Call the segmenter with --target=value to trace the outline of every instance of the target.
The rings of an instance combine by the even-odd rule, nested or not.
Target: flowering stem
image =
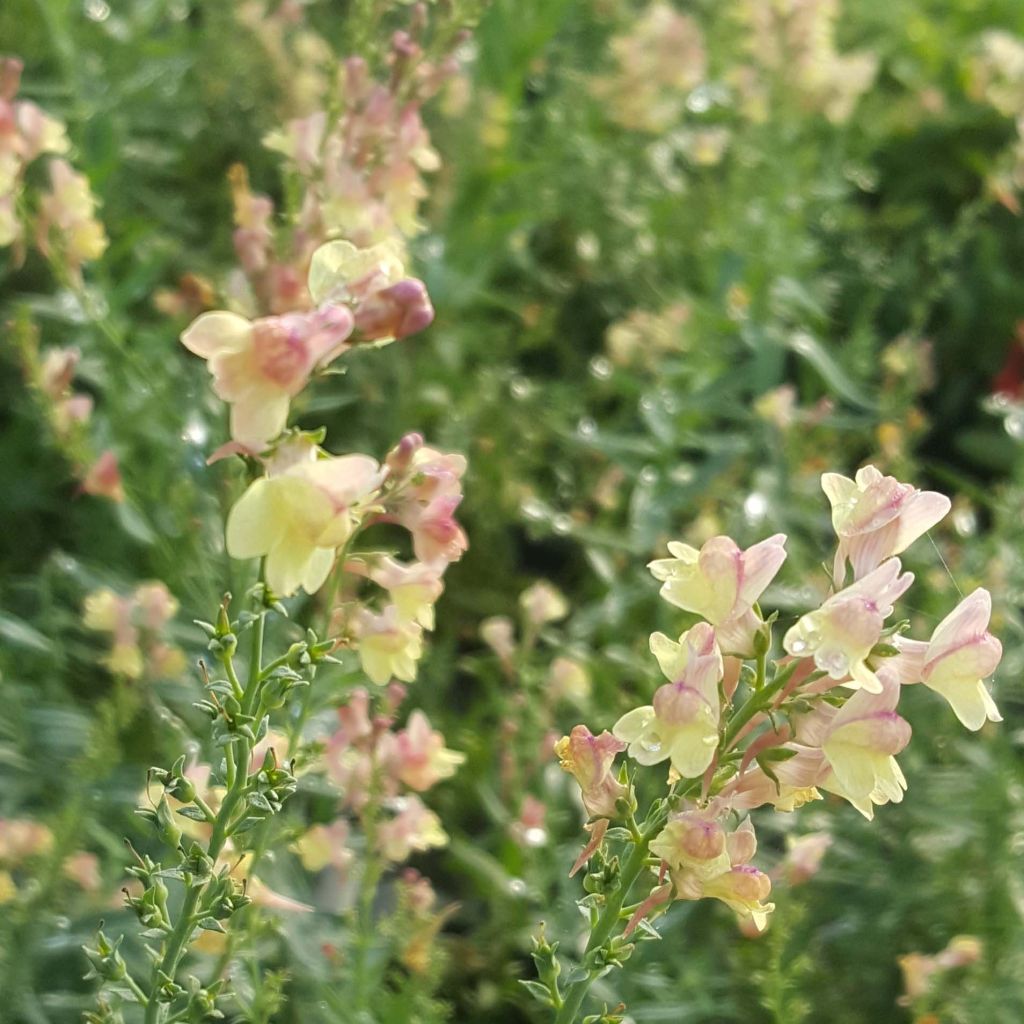
[[[357,1012],[365,1008],[368,993],[367,976],[367,960],[373,941],[373,903],[378,883],[383,872],[383,866],[379,857],[373,853],[377,837],[377,767],[373,753],[371,765],[371,786],[366,806],[360,817],[364,832],[366,848],[365,860],[356,905],[356,943],[353,960],[353,1003]]]
[[[164,946],[163,955],[153,970],[150,993],[146,1002],[145,1024],[164,1024],[169,1006],[156,1000],[162,975],[173,980],[179,964],[196,924],[196,911],[200,901],[207,888],[207,883],[188,886],[175,926]],[[229,776],[228,792],[212,822],[213,828],[206,852],[211,861],[216,862],[229,836],[229,827],[247,784],[252,743],[244,735],[239,739],[240,755],[236,767],[230,743],[225,750]],[[254,624],[248,678],[242,701],[243,711],[250,712],[255,703],[261,680],[261,667],[266,611],[262,609]],[[204,808],[205,815],[209,808]]]
[[[768,706],[771,701],[789,681],[797,667],[798,662],[794,662],[785,668],[779,671],[770,683],[762,683],[731,718],[724,733],[721,748],[724,753],[735,742],[744,726],[759,712]],[[759,660],[759,673],[763,670]]]
[[[646,867],[650,843],[663,827],[667,818],[667,805],[655,809],[645,823],[638,840],[634,840],[632,850],[621,870],[618,887],[606,897],[605,905],[592,931],[585,950],[585,956],[589,957],[606,944],[621,920],[623,907],[629,894],[638,878]],[[574,982],[567,988],[564,999],[555,1018],[555,1024],[574,1024],[586,993],[601,971],[601,966],[591,966],[584,978]]]

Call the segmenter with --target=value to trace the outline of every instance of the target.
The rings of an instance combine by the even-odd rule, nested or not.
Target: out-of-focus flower
[[[447,845],[448,838],[436,814],[429,810],[415,794],[397,800],[397,813],[394,818],[380,825],[377,832],[377,844],[379,852],[388,860],[398,863],[408,858],[412,852],[422,852],[428,849]]]
[[[156,309],[167,316],[195,318],[204,311],[212,309],[215,303],[215,294],[213,286],[206,278],[194,273],[187,273],[181,276],[176,289],[159,289],[154,293],[153,304]]]
[[[866,575],[887,559],[904,551],[916,540],[945,517],[951,507],[950,499],[936,492],[923,492],[890,476],[884,476],[872,465],[859,470],[853,480],[836,473],[827,473],[822,476],[822,487],[832,506],[832,523],[839,538],[834,567],[834,576],[837,586],[843,581],[847,559],[852,567],[855,581]]]
[[[521,803],[519,816],[509,829],[510,833],[518,844],[528,847],[537,847],[544,846],[548,841],[548,834],[545,826],[547,806],[531,794],[526,794]]]
[[[37,229],[37,241],[40,251],[49,256],[56,250],[56,255],[65,261],[72,274],[78,275],[83,263],[98,259],[107,248],[108,242],[102,223],[95,217],[97,202],[84,175],[77,173],[64,159],[53,159],[49,165],[51,190],[40,198],[40,214]]]
[[[903,977],[904,993],[898,1001],[903,1006],[910,1006],[927,995],[936,977],[950,970],[969,966],[979,961],[983,954],[983,945],[976,936],[960,935],[953,938],[944,950],[934,955],[928,955],[915,952],[902,956],[898,960]]]
[[[514,624],[507,616],[492,616],[481,622],[479,629],[481,638],[494,652],[502,662],[510,663],[516,649]]]
[[[748,31],[747,48],[754,62],[762,71],[774,75],[780,87],[802,106],[822,112],[831,122],[842,123],[849,118],[861,96],[870,88],[877,72],[878,58],[873,52],[839,53],[835,41],[835,27],[839,6],[830,0],[780,0],[764,4],[758,0],[743,0],[737,10]],[[748,116],[765,113],[766,94],[756,75],[741,84]]]
[[[968,60],[968,90],[975,99],[983,100],[1007,117],[1017,117],[1024,108],[1024,39],[1000,29],[989,29],[980,36],[975,53]]]
[[[806,614],[786,633],[783,641],[785,650],[794,657],[813,657],[817,667],[838,682],[851,678],[852,683],[875,693],[881,692],[882,686],[875,672],[867,663],[873,647],[879,642],[886,618],[892,613],[894,602],[909,588],[914,578],[912,573],[902,573],[899,558],[891,558],[850,586],[827,599],[818,610]]]
[[[581,662],[569,657],[559,656],[553,660],[549,668],[547,678],[547,690],[554,701],[567,701],[578,704],[584,704],[590,696],[591,682],[589,671]]]
[[[161,635],[164,628],[177,612],[178,604],[163,583],[157,581],[140,585],[130,597],[124,597],[107,588],[101,588],[87,595],[83,609],[83,623],[87,629],[110,634],[114,643],[102,661],[112,673],[134,680],[148,674],[152,678],[174,677],[184,668],[184,657],[180,649],[164,641]]]
[[[64,861],[63,868],[64,874],[82,889],[87,892],[97,892],[101,886],[102,880],[100,870],[99,859],[95,854],[84,851],[80,851],[71,855]]]
[[[613,771],[613,763],[616,755],[626,749],[626,744],[607,732],[594,736],[585,725],[578,725],[556,743],[555,752],[563,769],[573,775],[579,784],[584,805],[590,817],[616,818],[620,816],[616,806],[618,802],[629,797],[629,788],[618,780]]]
[[[82,491],[93,496],[103,497],[119,503],[124,501],[125,495],[117,457],[112,451],[108,450],[103,452],[92,466],[87,471],[82,482]]]
[[[787,836],[787,852],[779,868],[780,875],[792,886],[805,883],[817,874],[825,854],[834,840],[828,832],[813,832],[797,837]]]
[[[682,118],[688,94],[705,78],[707,59],[702,32],[696,22],[665,3],[658,2],[651,5],[633,24],[629,32],[613,38],[610,44],[615,70],[592,81],[592,92],[604,104],[610,118],[627,129],[659,134],[674,126]]]
[[[469,545],[465,534],[454,515],[462,499],[461,479],[466,469],[466,460],[462,455],[442,453],[423,445],[418,434],[404,440],[388,457],[386,464],[390,473],[390,491],[385,497],[385,506],[388,516],[411,532],[415,556],[422,562],[429,564],[446,563],[458,560]]]
[[[162,629],[177,613],[179,605],[164,583],[157,581],[142,584],[135,589],[133,600],[141,619],[140,624],[145,628],[156,631]]]
[[[605,342],[609,357],[616,365],[627,366],[638,365],[653,369],[665,355],[684,352],[688,346],[686,328],[692,316],[691,307],[683,302],[669,306],[658,313],[636,310],[610,326],[606,333]]]
[[[437,170],[441,163],[421,118],[421,106],[458,70],[457,62],[449,56],[435,62],[426,59],[416,36],[422,27],[394,33],[390,58],[391,73],[387,83],[372,80],[366,61],[356,56],[345,61],[338,81],[338,96],[331,96],[323,89],[318,103],[306,103],[307,111],[266,136],[264,143],[284,156],[303,187],[299,226],[304,236],[322,239],[342,237],[362,246],[417,234],[423,228],[416,214],[427,191],[422,175]],[[301,66],[310,68],[309,43],[316,38],[307,33],[295,39],[297,45],[303,39]],[[288,60],[288,76],[293,79],[297,57]],[[338,116],[328,117],[327,107],[336,109]],[[314,54],[323,50],[314,45]]]
[[[402,783],[417,791],[425,791],[441,780],[452,776],[459,765],[465,761],[465,754],[445,748],[443,735],[432,728],[426,715],[417,708],[410,716],[406,727],[397,733],[391,751],[392,769]]]
[[[793,425],[797,404],[797,391],[793,385],[787,384],[773,389],[761,395],[753,404],[754,411],[760,417],[773,425],[780,431],[786,431]]]
[[[373,497],[383,481],[382,469],[374,459],[361,455],[319,458],[315,449],[310,449],[310,458],[288,465],[282,472],[256,479],[232,508],[227,520],[227,551],[232,557],[242,559],[266,556],[266,580],[273,591],[282,596],[291,595],[301,586],[311,594],[325,582],[333,566],[336,549],[346,542],[358,520],[359,505]]]
[[[354,624],[360,658],[363,669],[371,680],[378,685],[384,685],[394,678],[412,683],[416,676],[417,663],[422,654],[422,628],[416,623],[402,618],[395,605],[389,605],[378,615],[365,608],[361,608]]]
[[[444,589],[442,578],[443,567],[435,564],[416,563],[405,565],[385,556],[369,572],[373,581],[388,590],[391,601],[397,609],[401,618],[417,623],[427,630],[434,630],[434,606]]]
[[[44,154],[59,157],[70,149],[63,124],[48,115],[31,101],[15,99],[20,83],[23,62],[13,57],[0,58],[0,246],[15,245],[15,262],[23,259],[25,232],[22,197],[26,168]],[[43,255],[62,261],[67,274],[78,279],[82,262],[98,257],[106,248],[106,239],[102,226],[94,216],[96,204],[85,178],[77,174],[64,159],[52,159],[48,167],[51,189],[39,197],[36,242]]]
[[[541,579],[521,593],[519,599],[519,604],[528,622],[534,626],[540,626],[565,618],[569,611],[568,601],[560,591],[547,581]]]
[[[699,167],[708,167],[715,166],[721,162],[732,138],[731,132],[725,126],[712,126],[703,128],[689,130],[680,134],[678,143],[683,153],[690,162]]]
[[[42,823],[26,819],[0,819],[0,866],[16,866],[26,860],[49,851],[53,844],[53,835],[49,828]]]
[[[346,845],[349,839],[350,829],[347,821],[343,818],[339,818],[330,825],[317,825],[306,831],[294,846],[304,867],[309,871],[316,872],[330,866],[342,876],[346,874],[355,856],[354,852]]]
[[[712,762],[719,740],[720,697],[719,685],[724,673],[723,659],[716,643],[715,632],[707,623],[699,623],[681,637],[677,646],[659,633],[652,637],[652,646],[663,669],[672,681],[655,691],[652,706],[636,708],[620,718],[613,728],[614,736],[629,744],[629,755],[640,764],[651,765],[669,759],[674,769],[684,778],[698,778]]]

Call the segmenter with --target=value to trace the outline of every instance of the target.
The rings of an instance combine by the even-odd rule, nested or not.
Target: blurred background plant
[[[1021,219],[1024,16],[1016,0],[802,0],[636,3],[619,0],[437,0],[420,29],[418,9],[382,3],[11,0],[0,9],[0,51],[25,61],[19,84],[8,67],[0,87],[0,202],[12,196],[0,280],[3,320],[0,653],[0,989],[14,1021],[73,1021],[91,1002],[79,948],[100,918],[122,921],[118,888],[142,773],[197,736],[194,617],[208,615],[231,571],[219,531],[235,478],[204,460],[227,435],[202,370],[175,338],[199,311],[225,304],[251,316],[275,310],[334,218],[367,241],[391,217],[439,315],[425,335],[348,364],[345,386],[319,388],[298,412],[352,449],[382,452],[409,429],[469,458],[462,518],[472,546],[450,573],[415,702],[468,762],[428,799],[451,841],[411,861],[438,894],[431,910],[419,877],[396,875],[375,906],[415,948],[384,960],[373,1020],[543,1020],[516,980],[531,975],[529,936],[543,918],[561,935],[578,926],[566,866],[581,846],[583,813],[550,752],[550,737],[583,720],[605,729],[657,684],[645,638],[669,623],[643,567],[668,541],[728,533],[744,546],[777,530],[789,534],[789,574],[765,596],[784,621],[829,585],[817,559],[829,527],[817,476],[867,463],[954,497],[953,513],[906,558],[920,580],[915,615],[925,636],[961,591],[987,585],[1006,652],[994,688],[1006,722],[966,741],[945,709],[908,695],[919,733],[904,760],[913,800],[881,810],[869,831],[847,807],[814,807],[799,828],[832,836],[816,875],[794,891],[778,885],[776,916],[763,938],[744,938],[721,908],[687,905],[596,995],[637,1021],[1015,1021],[1024,1013],[1020,861],[1024,840],[1021,733],[1024,375]],[[278,980],[252,992],[273,1020],[354,1019],[328,1000],[347,917],[328,902],[313,916],[267,915],[259,953]],[[790,835],[778,817],[758,824],[765,861],[784,874]],[[330,143],[314,114],[354,109],[360,135]],[[298,893],[312,876],[282,851],[274,885]],[[330,201],[353,193],[353,168],[368,169],[354,210]],[[371,110],[352,75],[383,84]],[[76,260],[60,234],[85,223]],[[159,625],[143,608],[162,584]],[[344,875],[307,852],[307,869]]]

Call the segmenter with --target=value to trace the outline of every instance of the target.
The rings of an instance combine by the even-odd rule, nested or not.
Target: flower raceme
[[[1001,717],[983,682],[1001,660],[1001,644],[988,630],[992,610],[989,592],[980,588],[962,600],[926,641],[909,639],[885,623],[914,579],[896,556],[940,519],[950,505],[943,496],[921,491],[868,467],[851,480],[833,473],[823,477],[837,533],[835,592],[789,627],[782,640],[785,655],[772,658],[773,615],[764,620],[756,603],[786,557],[781,534],[743,550],[728,537],[715,537],[698,550],[682,543],[668,546],[672,557],[650,563],[666,602],[704,619],[674,640],[660,631],[650,636],[650,650],[667,682],[656,687],[651,702],[622,714],[609,733],[596,736],[579,724],[555,746],[563,767],[577,778],[590,821],[590,837],[572,870],[590,862],[584,906],[594,929],[588,951],[604,943],[608,956],[619,956],[622,940],[677,899],[716,898],[759,929],[770,911],[771,879],[753,864],[757,844],[749,818],[730,831],[728,823],[765,804],[789,813],[829,792],[841,798],[871,820],[876,807],[901,801],[908,783],[896,759],[909,743],[912,729],[898,709],[903,686],[921,683],[945,697],[964,726],[974,730]],[[654,800],[643,820],[633,811],[633,770],[615,768],[620,752],[639,770],[669,760],[668,792]],[[621,910],[638,885],[632,916],[622,933],[616,933]],[[585,977],[552,1000],[576,998],[591,982]],[[606,920],[593,894],[602,895],[617,920]],[[812,874],[827,842],[815,842]],[[847,562],[853,567],[853,583],[842,586]],[[611,819],[629,827],[610,828]]]

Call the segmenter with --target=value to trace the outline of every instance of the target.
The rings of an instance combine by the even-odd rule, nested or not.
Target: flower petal
[[[266,478],[260,478],[251,484],[229,513],[226,530],[226,543],[228,554],[235,559],[245,559],[257,557],[267,554],[280,538],[285,525],[280,513],[273,483]]]
[[[240,352],[249,345],[252,335],[252,325],[248,320],[236,314],[224,311],[202,313],[181,335],[180,339],[183,345],[193,353],[207,359],[220,352]]]
[[[335,552],[333,548],[317,547],[308,562],[301,583],[307,594],[314,594],[321,588],[329,576],[334,565],[335,557]]]
[[[250,448],[262,450],[268,442],[279,435],[287,424],[290,400],[286,393],[268,390],[251,392],[231,405],[230,424],[231,434],[234,439]]]
[[[317,549],[294,532],[286,529],[266,557],[265,570],[268,585],[278,596],[290,596],[298,589],[309,570],[309,562],[314,559]]]

